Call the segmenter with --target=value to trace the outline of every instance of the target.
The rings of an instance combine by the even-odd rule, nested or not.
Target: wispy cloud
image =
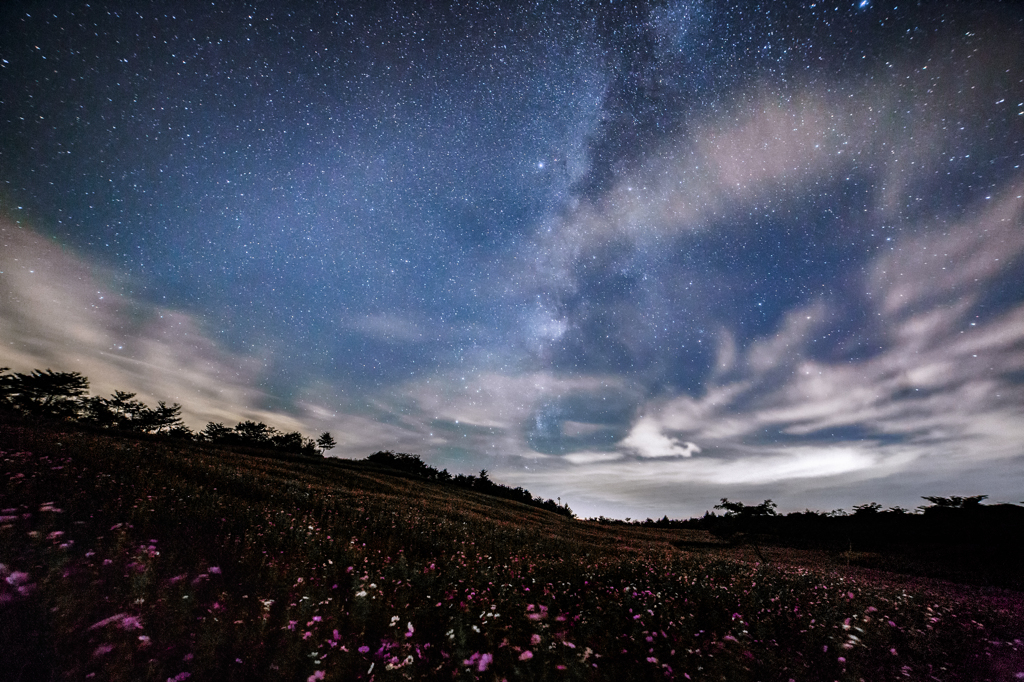
[[[421,342],[425,341],[425,333],[421,326],[411,319],[392,313],[379,313],[357,317],[346,321],[347,326],[376,339],[385,341],[410,343]]]
[[[196,317],[174,309],[155,307],[128,294],[115,273],[21,227],[8,222],[0,223],[0,332],[0,364],[21,372],[36,368],[81,372],[90,379],[92,394],[105,395],[119,389],[134,392],[152,405],[159,400],[182,403],[184,420],[197,429],[210,420],[232,423],[242,419],[264,420],[283,430],[303,429],[307,420],[267,408],[270,398],[258,388],[264,376],[266,358],[235,354],[218,345]]]
[[[989,200],[960,224],[911,239],[878,257],[853,287],[863,289],[868,325],[835,351],[835,358],[822,358],[815,348],[828,328],[833,302],[825,298],[789,312],[776,332],[737,350],[730,334],[721,335],[725,370],[715,372],[699,398],[684,395],[641,402],[628,436],[609,452],[562,458],[585,469],[559,469],[548,476],[510,469],[508,474],[520,483],[624,505],[640,503],[634,492],[643,488],[663,505],[679,505],[679,489],[706,499],[725,486],[760,487],[766,494],[791,488],[800,480],[826,482],[837,490],[886,486],[881,480],[899,477],[949,488],[981,477],[993,495],[1011,495],[1021,482],[1020,475],[1005,477],[1024,456],[1024,392],[1018,379],[1024,368],[1024,305],[1014,303],[992,312],[978,303],[1000,280],[1013,277],[1012,265],[1024,251],[1024,185]],[[862,357],[849,351],[869,342],[875,345]]]

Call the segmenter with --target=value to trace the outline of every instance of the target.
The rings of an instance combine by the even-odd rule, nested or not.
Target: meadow
[[[0,675],[13,680],[660,680],[1024,680],[1024,593],[907,577],[848,565],[829,553],[790,549],[717,546],[705,531],[602,525],[464,489],[402,477],[349,461],[256,453],[193,443],[37,428],[13,421],[0,424]]]

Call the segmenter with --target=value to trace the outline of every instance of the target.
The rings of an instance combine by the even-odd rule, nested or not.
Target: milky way
[[[181,402],[189,426],[256,418],[282,429],[335,433],[340,457],[362,457],[381,448],[416,453],[438,468],[475,472],[567,502],[580,514],[641,517],[701,514],[724,496],[754,502],[771,496],[784,509],[832,509],[872,501],[914,508],[922,495],[983,494],[1008,503],[1024,498],[1024,12],[1014,3],[907,3],[570,2],[438,4],[215,3],[6,2],[0,12],[0,361],[20,372],[39,367],[86,373],[96,394],[128,389],[147,399]]]

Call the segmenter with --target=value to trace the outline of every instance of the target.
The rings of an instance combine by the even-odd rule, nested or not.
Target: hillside
[[[1020,594],[916,579],[849,566],[824,552],[720,545],[705,531],[600,525],[468,490],[397,475],[361,462],[234,450],[0,423],[0,670],[19,680],[80,679],[134,680],[645,679],[773,680],[862,679],[1012,680],[1024,671],[1024,599]]]

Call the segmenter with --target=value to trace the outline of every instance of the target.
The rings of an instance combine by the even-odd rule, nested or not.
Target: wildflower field
[[[393,476],[346,461],[262,456],[214,448],[0,424],[0,678],[15,680],[663,680],[1024,680],[1024,595],[850,568],[822,553],[764,548],[760,557],[743,548],[702,547],[698,531],[598,525],[469,491]]]

